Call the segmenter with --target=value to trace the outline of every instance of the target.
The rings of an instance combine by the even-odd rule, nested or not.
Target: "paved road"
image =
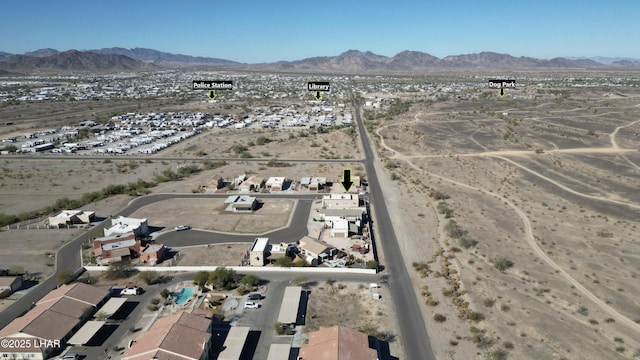
[[[256,236],[267,237],[276,241],[282,240],[288,242],[295,241],[308,234],[307,223],[313,200],[309,199],[298,200],[292,217],[291,218],[290,226],[263,234],[228,234],[209,231],[201,231],[193,229],[179,232],[173,231],[166,232],[156,237],[155,241],[169,247],[191,246],[231,242],[253,242]]]
[[[40,154],[22,155],[16,154],[14,155],[8,155],[0,156],[4,160],[19,160],[21,161],[50,159],[53,160],[105,160],[103,159],[129,161],[133,160],[140,161],[150,160],[155,161],[194,161],[198,162],[209,161],[248,162],[268,162],[273,158],[221,158],[199,157],[158,157],[130,155],[48,155]],[[359,159],[290,159],[278,158],[277,160],[282,162],[321,163],[361,163],[365,160]]]
[[[56,273],[45,280],[33,288],[21,298],[0,313],[0,328],[5,326],[14,319],[28,310],[32,305],[57,286],[56,275],[63,271],[67,271],[74,272],[83,270],[80,257],[80,251],[82,243],[90,240],[89,232],[79,236],[66,244],[60,249],[56,255]],[[129,216],[141,207],[160,201],[178,198],[225,198],[229,195],[213,194],[157,194],[138,198],[132,201],[129,205],[113,216]],[[260,194],[260,197],[268,198],[269,197],[295,199],[304,204],[308,202],[310,207],[310,202],[321,195],[316,194],[297,195],[284,192],[279,194]],[[300,228],[294,227],[294,228],[280,230],[280,236],[286,236],[289,234],[297,234]],[[106,223],[102,221],[91,229],[103,229]],[[306,219],[304,222],[306,229]]]
[[[423,317],[415,295],[415,291],[413,287],[407,271],[407,267],[401,252],[377,176],[374,164],[375,158],[365,127],[360,115],[360,109],[352,93],[352,100],[356,113],[356,119],[360,137],[362,141],[366,160],[365,164],[371,203],[375,209],[375,219],[379,225],[378,232],[380,237],[375,244],[383,248],[385,259],[385,268],[388,273],[388,279],[394,302],[400,330],[406,359],[435,359],[426,330]]]

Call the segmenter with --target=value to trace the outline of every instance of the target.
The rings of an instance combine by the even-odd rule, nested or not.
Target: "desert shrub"
[[[237,144],[233,146],[232,147],[231,149],[234,153],[239,154],[243,153],[249,150],[248,149],[246,146],[245,146],[241,144]]]
[[[508,353],[508,352],[502,349],[500,349],[492,351],[487,355],[486,360],[503,360],[507,359]]]
[[[276,259],[275,263],[273,263],[277,266],[284,267],[292,267],[293,263],[293,261],[290,257],[286,256]]]
[[[70,283],[73,279],[73,272],[69,271],[71,270],[64,270],[60,271],[56,276],[56,280],[59,285],[66,284]]]
[[[209,278],[209,272],[207,271],[199,271],[194,275],[193,280],[195,284],[201,287],[203,287],[207,282]]]
[[[259,145],[263,145],[272,141],[272,140],[264,136],[259,136],[256,140],[256,144]]]
[[[440,303],[438,301],[431,297],[428,297],[426,301],[426,305],[429,306],[436,306]]]
[[[116,262],[110,264],[106,272],[105,273],[105,277],[109,280],[113,280],[126,278],[132,276],[138,271],[127,262],[125,261],[120,261]]]
[[[453,216],[453,209],[449,207],[447,203],[443,201],[440,201],[437,206],[437,210],[440,214],[444,214],[445,216],[445,218],[449,218]]]
[[[499,257],[494,260],[494,267],[500,271],[504,271],[512,267],[514,264],[512,261],[505,257]]]
[[[576,312],[581,315],[586,316],[588,315],[588,308],[587,308],[584,306],[580,306],[577,310]]]
[[[366,267],[368,269],[378,269],[379,264],[378,263],[377,261],[373,260],[369,260],[368,262],[367,260]]]
[[[457,240],[460,245],[461,246],[466,249],[476,246],[478,243],[477,241],[472,238],[467,234],[466,234]]]
[[[447,320],[446,316],[442,314],[438,313],[434,315],[433,318],[436,322],[443,322]]]
[[[139,274],[139,278],[147,285],[152,285],[158,282],[159,278],[158,274],[154,271],[144,271]]]
[[[226,267],[222,266],[210,273],[207,283],[212,285],[216,289],[222,289],[230,290],[238,286],[238,276],[235,270],[231,269],[227,269]]]
[[[468,312],[467,313],[466,317],[470,320],[475,321],[481,321],[485,319],[485,316],[481,313],[472,310]]]
[[[241,282],[243,285],[254,287],[259,285],[261,280],[258,276],[251,274],[247,274],[242,277]]]
[[[447,194],[443,192],[436,190],[432,190],[429,194],[430,197],[436,200],[445,200],[450,198],[451,197]]]
[[[488,299],[488,298],[483,300],[483,305],[486,307],[491,307],[495,304],[495,300],[493,299]]]
[[[291,284],[295,286],[303,286],[310,280],[305,276],[300,275],[291,279]]]

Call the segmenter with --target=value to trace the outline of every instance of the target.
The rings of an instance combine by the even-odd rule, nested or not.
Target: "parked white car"
[[[138,295],[142,293],[143,289],[139,287],[130,285],[128,286],[127,286],[121,290],[120,295]]]
[[[244,306],[245,309],[257,309],[261,306],[260,305],[259,303],[251,302],[246,302]]]
[[[175,231],[182,231],[191,229],[191,227],[186,225],[180,225],[176,227],[175,226]]]

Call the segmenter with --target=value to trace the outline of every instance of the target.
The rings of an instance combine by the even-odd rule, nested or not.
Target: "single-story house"
[[[302,250],[302,254],[307,261],[312,265],[316,265],[320,264],[336,254],[336,249],[331,247],[308,236],[304,236],[300,241],[300,247]]]
[[[285,177],[269,177],[265,184],[267,189],[270,191],[281,191],[284,189]]]
[[[231,195],[226,199],[224,203],[226,207],[225,210],[235,212],[249,212],[255,210],[258,206],[258,200],[254,197],[243,195]]]
[[[48,218],[48,224],[51,226],[62,226],[76,224],[88,224],[95,220],[95,212],[90,211],[76,210],[63,210],[57,214]]]
[[[206,179],[201,187],[202,192],[203,191],[211,191],[215,192],[215,191],[224,187],[224,179],[219,175],[215,175],[211,177]]]
[[[359,196],[356,194],[346,194],[342,193],[340,194],[332,194],[324,195],[322,201],[322,209],[354,209],[359,207]]]
[[[155,265],[163,260],[166,248],[163,244],[150,244],[145,247],[140,254],[140,261],[151,265]]]
[[[21,288],[23,283],[23,277],[20,275],[16,276],[0,276],[0,298],[7,296],[13,293]]]
[[[147,331],[141,332],[138,336],[125,351],[121,358],[127,360],[170,359],[196,359],[205,360],[210,359],[211,349],[211,319],[201,315],[184,311],[156,320]]]
[[[55,352],[59,350],[59,346],[64,347],[69,339],[81,328],[82,324],[94,314],[109,298],[110,291],[105,288],[100,288],[82,283],[75,283],[70,285],[63,285],[44,296],[35,306],[24,315],[15,319],[6,326],[0,330],[0,339],[20,339],[32,345],[28,347],[0,347],[0,359],[46,359],[51,357]]]
[[[330,233],[331,237],[336,237],[345,238],[349,236],[349,222],[345,219],[333,219],[335,220],[329,222],[330,226]]]
[[[318,330],[310,333],[308,343],[300,348],[298,359],[309,360],[346,359],[373,360],[379,359],[377,351],[369,347],[369,339],[368,335],[350,328],[339,326],[322,327]]]
[[[310,191],[318,191],[323,190],[327,182],[325,177],[303,177],[300,181],[300,185],[304,188],[308,189]]]
[[[238,188],[240,192],[257,192],[261,191],[264,187],[265,186],[265,182],[264,178],[255,176],[256,175],[252,175],[240,184]]]

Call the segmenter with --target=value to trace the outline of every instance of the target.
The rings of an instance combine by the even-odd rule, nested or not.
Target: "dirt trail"
[[[601,201],[608,202],[629,207],[636,209],[640,209],[640,205],[635,204],[596,196],[585,194],[574,190],[556,181],[545,176],[538,172],[516,162],[512,160],[505,158],[501,156],[494,156],[494,158],[500,159],[528,172],[539,177],[544,180],[557,186],[566,191],[579,196],[595,200]]]
[[[619,126],[615,128],[615,129],[610,135],[610,140],[613,148],[618,149],[619,149],[619,145],[618,145],[616,140],[615,137],[619,131],[619,130],[633,125],[639,122],[640,122],[640,120],[636,120],[626,125]]]
[[[640,120],[636,120],[626,125],[616,127],[616,128],[610,135],[610,140],[613,148],[618,149],[619,149],[619,146],[615,138],[617,134],[620,129],[628,127],[640,122]],[[632,166],[637,169],[640,169],[640,166],[634,163],[625,156],[621,155],[622,158],[628,163]]]

